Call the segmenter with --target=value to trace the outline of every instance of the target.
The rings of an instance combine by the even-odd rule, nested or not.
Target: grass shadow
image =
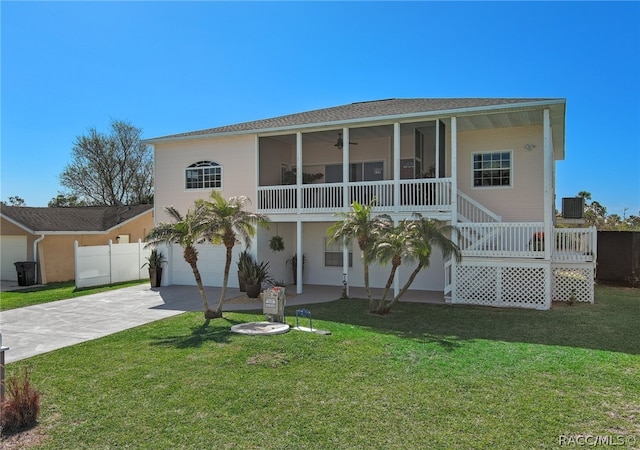
[[[471,341],[479,339],[573,347],[620,352],[631,354],[640,354],[640,329],[637,325],[640,321],[640,290],[635,290],[607,287],[597,287],[595,304],[576,304],[572,306],[556,303],[551,310],[544,311],[516,308],[501,308],[459,305],[441,305],[414,303],[398,303],[390,314],[383,316],[367,313],[367,301],[362,299],[337,300],[329,303],[316,304],[312,306],[314,320],[324,320],[354,325],[389,334],[430,343],[436,342],[449,351],[459,347],[462,341]],[[295,314],[295,308],[287,308],[286,314],[290,317]]]
[[[174,347],[179,349],[190,348],[200,348],[205,342],[230,343],[230,339],[231,333],[229,324],[233,325],[241,322],[223,317],[222,319],[215,319],[212,324],[212,320],[205,320],[203,324],[199,326],[191,327],[191,331],[181,335],[176,335],[164,336],[156,340],[152,345],[168,347]]]

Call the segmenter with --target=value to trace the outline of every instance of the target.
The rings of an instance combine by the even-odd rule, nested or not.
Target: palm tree
[[[408,261],[417,260],[417,266],[410,275],[408,280],[398,293],[388,304],[381,306],[375,311],[380,314],[388,313],[391,308],[410,287],[418,273],[423,269],[429,266],[433,246],[439,248],[442,252],[444,257],[454,256],[459,263],[461,259],[461,254],[457,245],[446,236],[457,231],[454,227],[442,224],[436,220],[423,218],[421,214],[414,213],[412,219],[405,220],[402,224],[403,231],[401,233],[405,248],[400,254]]]
[[[402,220],[398,225],[394,226],[390,225],[379,228],[376,232],[376,236],[374,247],[374,257],[380,264],[385,265],[391,262],[391,267],[389,276],[382,295],[378,303],[376,311],[382,309],[390,288],[393,283],[397,269],[401,265],[403,256],[407,257],[407,220]]]
[[[373,257],[373,245],[375,241],[375,230],[384,225],[386,220],[384,216],[371,217],[371,213],[376,200],[374,198],[369,205],[363,205],[354,201],[351,206],[351,211],[337,214],[343,219],[330,227],[327,232],[330,242],[335,242],[339,240],[345,240],[345,242],[352,238],[356,239],[361,252],[361,256],[363,263],[365,288],[369,302],[370,310],[373,306],[373,303],[370,290],[369,279],[369,264]]]
[[[268,227],[268,219],[265,215],[245,210],[245,205],[251,202],[247,196],[232,197],[225,199],[219,191],[211,191],[210,200],[197,199],[196,206],[203,209],[207,224],[203,235],[214,244],[224,245],[226,249],[226,257],[222,288],[219,304],[213,312],[214,317],[222,317],[222,308],[225,298],[232,258],[232,250],[236,243],[244,242],[247,248],[251,245],[251,239],[256,233],[256,225],[266,228]]]
[[[196,203],[193,209],[189,209],[184,218],[173,206],[163,208],[167,213],[175,222],[173,223],[160,223],[151,230],[145,238],[146,243],[145,247],[160,244],[171,244],[175,243],[179,245],[183,248],[183,257],[192,269],[198,289],[202,299],[204,307],[204,315],[207,320],[214,317],[214,311],[210,310],[205,291],[197,264],[198,256],[198,252],[194,244],[204,242],[205,239],[203,234],[207,227],[207,223],[204,208]]]

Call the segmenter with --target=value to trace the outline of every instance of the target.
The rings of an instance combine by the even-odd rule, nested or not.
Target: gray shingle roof
[[[156,141],[186,138],[219,134],[255,132],[263,130],[285,128],[300,126],[310,126],[316,124],[348,122],[359,119],[369,119],[379,117],[390,117],[423,113],[433,113],[439,111],[447,111],[472,108],[486,108],[536,102],[542,102],[558,99],[538,98],[417,98],[415,99],[390,99],[374,101],[360,102],[334,107],[315,110],[265,119],[201,130],[148,139],[147,142],[152,143]]]
[[[118,206],[94,207],[62,207],[58,208],[38,207],[24,207],[0,205],[0,213],[7,218],[34,232],[105,232],[119,224],[146,212],[152,209],[154,205],[143,205],[116,207]]]

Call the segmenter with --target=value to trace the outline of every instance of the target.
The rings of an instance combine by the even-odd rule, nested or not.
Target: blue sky
[[[392,2],[280,2],[1,2],[1,199],[16,195],[25,199],[28,206],[44,206],[62,190],[57,178],[69,161],[73,140],[91,127],[106,131],[111,119],[127,120],[142,128],[146,138],[374,99],[424,97],[566,97],[566,160],[557,163],[557,199],[587,190],[612,213],[640,215],[640,3],[636,2]]]

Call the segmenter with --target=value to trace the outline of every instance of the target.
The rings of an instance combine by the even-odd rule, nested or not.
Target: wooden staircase
[[[463,223],[495,223],[502,222],[502,218],[463,192],[458,191],[457,196],[457,214],[458,222]],[[468,248],[479,246],[491,239],[495,233],[486,231],[481,228],[472,230],[466,229],[458,234],[458,241],[465,241],[465,247]],[[454,282],[453,277],[453,258],[448,258],[445,262],[445,282],[444,295],[446,300],[450,300]]]

